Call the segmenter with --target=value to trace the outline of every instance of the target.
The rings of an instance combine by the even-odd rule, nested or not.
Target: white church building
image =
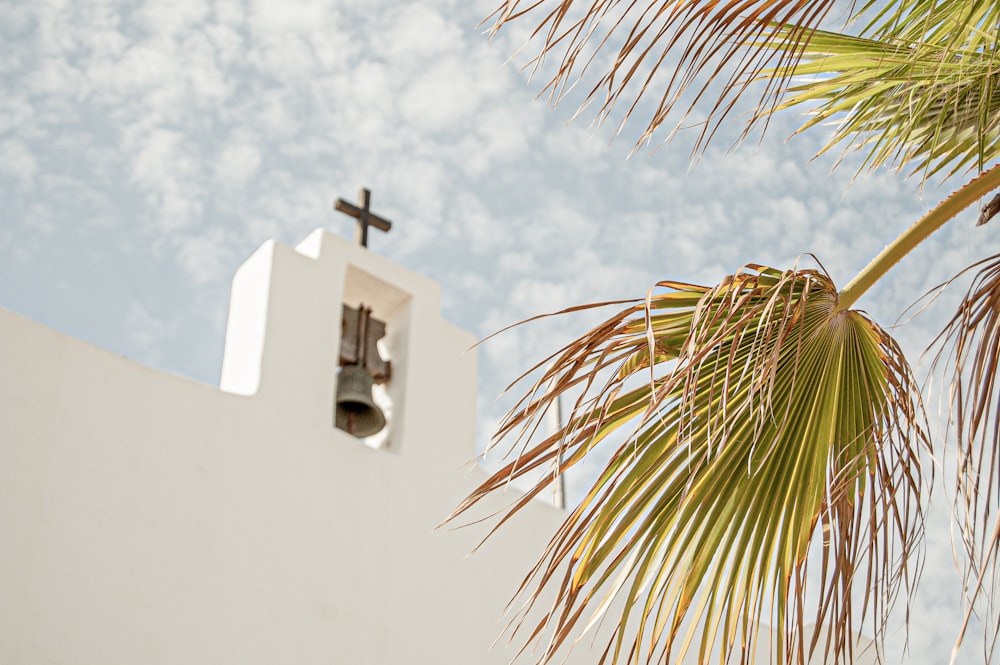
[[[157,371],[0,309],[0,600],[0,665],[484,665],[509,663],[518,650],[501,639],[503,609],[564,513],[538,501],[471,557],[484,529],[434,529],[485,475],[466,466],[475,453],[476,338],[441,319],[438,285],[337,236],[317,230],[295,248],[268,241],[238,270],[234,280],[220,387]],[[385,348],[393,370],[385,389],[391,407],[381,446],[370,445],[333,426],[343,304],[363,304],[386,325]],[[595,663],[603,645],[579,644],[568,663]]]

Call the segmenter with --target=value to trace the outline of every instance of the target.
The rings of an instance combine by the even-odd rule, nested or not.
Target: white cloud
[[[246,42],[238,29],[239,21],[233,24],[217,23],[208,24],[204,28],[205,34],[212,44],[214,56],[220,67],[227,68],[240,65],[246,48]]]
[[[251,4],[251,22],[254,28],[264,35],[299,33],[320,35],[329,30],[336,16],[333,3],[308,0],[287,0],[280,3],[270,2],[266,0],[254,0]]]
[[[23,142],[15,138],[10,138],[0,142],[0,172],[11,178],[19,181],[22,187],[30,185],[34,180],[38,172],[38,166],[34,155]]]
[[[278,3],[265,0],[258,0],[252,3],[247,22],[247,26],[251,39],[246,59],[262,72],[276,77],[285,84],[293,82],[297,85],[307,85],[333,70],[342,69],[350,54],[356,49],[351,38],[343,32],[343,18],[336,5],[326,2],[299,0]]]
[[[400,100],[400,112],[402,119],[422,131],[433,132],[455,127],[457,123],[466,123],[480,102],[480,98],[470,93],[474,85],[469,70],[456,58],[449,58],[430,66],[427,70],[416,75],[410,82]]]
[[[481,255],[487,254],[494,255],[510,247],[515,241],[509,229],[491,215],[489,209],[479,198],[468,192],[463,191],[458,193],[454,206],[456,221],[453,230],[468,239],[470,249],[474,254]]]
[[[76,98],[81,94],[84,84],[82,80],[82,73],[61,57],[50,57],[43,60],[37,64],[29,81],[32,92],[38,95],[45,95],[55,93],[72,99]]]
[[[232,188],[245,186],[247,181],[256,174],[260,166],[262,158],[259,150],[249,138],[237,138],[223,146],[215,165],[215,179],[224,186]]]
[[[151,209],[156,211],[156,225],[162,234],[191,225],[202,210],[201,189],[203,166],[197,150],[180,132],[159,128],[132,137],[132,142],[138,149],[134,156],[130,179],[145,193],[145,199]]]
[[[445,53],[458,54],[466,52],[465,35],[455,24],[445,19],[441,12],[437,11],[427,4],[405,5],[392,12],[391,23],[387,29],[372,33],[371,38],[378,52],[382,57],[397,62],[414,64]]]
[[[73,9],[73,3],[66,0],[50,0],[49,2],[39,3],[36,7],[36,12],[33,18],[37,21],[37,38],[35,45],[40,55],[61,55],[72,50],[87,37],[76,31],[79,25],[76,21],[77,16]]]
[[[209,4],[204,0],[147,0],[134,15],[133,19],[144,31],[148,35],[155,40],[173,40],[179,38],[184,39],[189,32],[200,27],[208,14]]]
[[[384,181],[395,201],[405,202],[406,207],[411,211],[407,229],[407,233],[418,243],[433,243],[439,231],[447,202],[445,184],[449,175],[442,164],[425,157],[417,159],[403,159],[398,162],[385,165]]]
[[[479,109],[475,117],[476,128],[474,132],[460,138],[454,159],[468,177],[473,180],[488,177],[500,166],[511,163],[516,157],[525,155],[531,147],[532,129],[537,129],[537,124],[529,122],[529,126],[525,127],[523,121],[528,118],[520,118],[511,113],[509,108]]]
[[[221,282],[230,277],[229,268],[234,259],[231,239],[219,228],[200,235],[181,239],[178,244],[177,255],[180,266],[195,286]]]

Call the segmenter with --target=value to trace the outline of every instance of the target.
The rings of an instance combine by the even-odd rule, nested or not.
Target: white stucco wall
[[[220,389],[152,370],[0,309],[0,624],[0,664],[131,665],[269,664],[434,665],[507,663],[514,649],[488,648],[500,631],[499,613],[562,514],[538,503],[473,557],[466,556],[484,531],[432,531],[435,526],[484,475],[462,469],[473,455],[476,373],[472,336],[441,320],[437,284],[321,230],[294,249],[268,241],[236,273]],[[374,316],[387,322],[393,377],[387,389],[393,405],[386,446],[377,450],[332,427],[341,301],[374,307]],[[570,663],[597,662],[585,646]]]
[[[237,273],[220,390],[142,366],[8,312],[0,311],[0,592],[0,663],[146,664],[163,663],[503,663],[511,656],[504,650],[486,651],[498,632],[496,619],[514,585],[531,555],[558,514],[539,504],[534,534],[528,520],[503,542],[467,559],[475,534],[431,531],[480,476],[460,469],[474,454],[475,370],[474,337],[441,320],[437,284],[326,233],[316,232],[295,250],[269,241]],[[373,450],[332,426],[341,299],[374,307],[374,316],[387,321],[394,375],[389,387],[393,408],[387,449]]]

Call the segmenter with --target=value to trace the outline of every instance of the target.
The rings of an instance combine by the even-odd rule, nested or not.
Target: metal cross
[[[362,188],[359,193],[361,208],[347,202],[341,198],[337,199],[334,205],[334,209],[357,219],[356,236],[357,242],[363,247],[367,247],[368,235],[368,227],[372,226],[384,232],[389,232],[391,225],[390,221],[370,213],[371,192],[366,188]]]

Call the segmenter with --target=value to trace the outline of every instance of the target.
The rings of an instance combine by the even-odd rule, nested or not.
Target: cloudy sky
[[[780,116],[767,135],[730,152],[735,126],[692,165],[685,135],[666,147],[627,158],[634,133],[612,140],[612,132],[581,119],[570,125],[571,105],[552,110],[535,98],[539,85],[506,61],[525,37],[515,29],[487,42],[477,24],[492,9],[491,0],[400,3],[381,0],[31,0],[0,0],[0,305],[145,364],[213,384],[218,381],[230,279],[243,260],[269,237],[293,245],[318,226],[352,238],[353,221],[330,210],[336,196],[352,199],[363,185],[373,190],[373,209],[395,222],[390,235],[373,232],[370,249],[441,282],[445,317],[481,337],[525,317],[583,302],[644,295],[651,283],[666,278],[712,283],[748,261],[789,268],[799,255],[814,252],[841,286],[885,244],[948,192],[885,171],[856,179],[851,159],[835,171],[833,157],[812,160],[827,130],[785,142],[801,117]],[[972,211],[923,245],[858,304],[887,326],[917,297],[961,267],[998,250],[994,228],[974,229]],[[959,588],[948,546],[947,494],[938,491],[923,586],[913,601],[910,663],[943,663],[959,622]],[[579,320],[545,320],[500,337],[480,348],[480,447],[504,409],[497,395],[514,372],[553,350],[587,323]],[[948,311],[935,308],[897,333],[915,360]],[[964,649],[963,662],[981,660],[975,640]]]

